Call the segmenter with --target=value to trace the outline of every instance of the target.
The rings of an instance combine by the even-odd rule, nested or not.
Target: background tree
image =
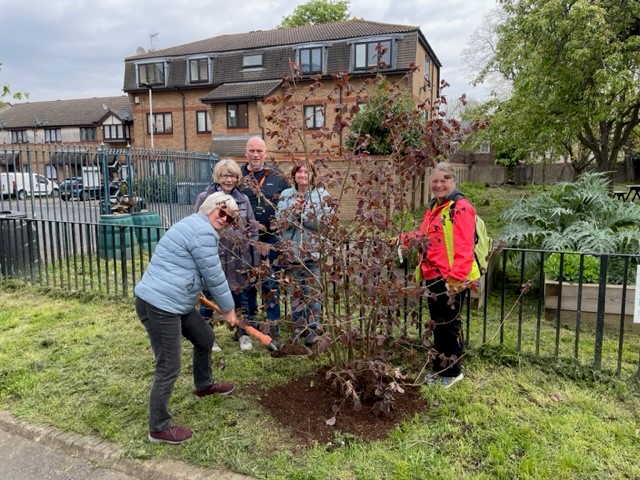
[[[24,92],[16,92],[12,93],[8,84],[0,84],[0,104],[2,106],[4,97],[9,96],[17,100],[23,99],[28,97],[28,93]],[[2,67],[2,63],[0,63],[0,71]]]
[[[335,22],[349,19],[350,15],[349,9],[350,5],[350,0],[311,0],[296,7],[291,15],[283,17],[280,27],[292,27],[318,24]]]
[[[623,0],[502,0],[501,4],[509,17],[495,29],[499,37],[495,52],[477,77],[481,81],[488,73],[498,71],[506,78],[512,80],[513,90],[510,99],[488,103],[486,113],[492,116],[491,141],[499,142],[506,139],[531,153],[542,155],[555,151],[571,157],[578,171],[595,162],[600,171],[613,171],[635,125],[640,124],[640,83],[638,77],[640,65],[640,2]]]

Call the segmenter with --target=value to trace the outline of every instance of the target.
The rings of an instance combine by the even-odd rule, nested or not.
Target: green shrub
[[[598,283],[599,275],[600,264],[599,259],[591,255],[568,254],[564,254],[563,263],[562,278],[560,274],[560,266],[561,254],[553,253],[546,259],[544,264],[546,277],[553,280],[573,282],[577,283],[580,279],[580,258],[583,257],[582,282],[587,283]]]

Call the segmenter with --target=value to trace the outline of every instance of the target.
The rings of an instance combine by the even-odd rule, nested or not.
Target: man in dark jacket
[[[275,216],[275,211],[280,194],[285,189],[291,186],[278,170],[265,164],[267,154],[266,145],[263,139],[259,137],[252,137],[247,142],[245,152],[247,164],[242,167],[243,181],[245,186],[243,191],[249,199],[256,219],[260,224],[259,240],[270,247],[269,254],[264,256],[262,260],[268,260],[270,267],[266,280],[262,282],[262,300],[266,310],[267,320],[271,325],[271,336],[275,338],[278,334],[278,323],[280,319],[280,310],[279,287],[274,271],[277,267],[278,253],[276,249],[277,239],[277,234],[273,229],[271,224]],[[257,305],[257,291],[254,287],[249,294],[250,305]]]

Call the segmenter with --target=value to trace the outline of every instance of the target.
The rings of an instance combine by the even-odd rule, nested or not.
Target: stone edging
[[[17,435],[56,450],[95,462],[98,466],[110,469],[145,480],[204,480],[208,479],[229,480],[252,480],[246,476],[227,471],[200,468],[180,461],[170,460],[148,460],[142,461],[123,458],[123,450],[115,444],[98,438],[60,430],[56,428],[47,426],[36,426],[15,418],[10,412],[0,410],[0,429],[12,434]]]

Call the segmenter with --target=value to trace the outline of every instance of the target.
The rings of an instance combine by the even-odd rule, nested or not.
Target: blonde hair
[[[208,196],[199,208],[198,212],[203,214],[208,215],[214,210],[224,206],[230,215],[231,214],[237,216],[239,208],[236,202],[232,196],[220,191],[218,191]]]
[[[236,175],[238,179],[239,184],[243,177],[240,167],[235,160],[228,158],[223,158],[217,162],[213,169],[212,178],[215,183],[221,183],[223,173],[227,171],[231,174]]]

